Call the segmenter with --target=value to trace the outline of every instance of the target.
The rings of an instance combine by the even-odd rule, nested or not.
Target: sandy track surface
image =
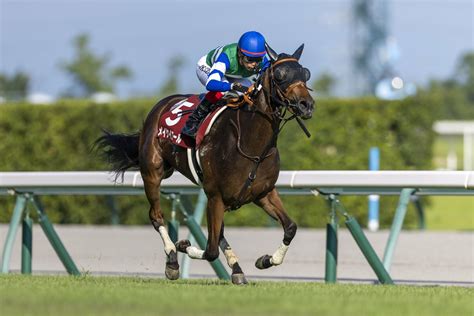
[[[80,271],[95,274],[111,274],[163,276],[165,260],[161,239],[151,226],[140,227],[114,226],[76,226],[54,225],[58,233]],[[403,231],[399,238],[390,273],[393,279],[399,283],[432,284],[452,284],[474,286],[474,232],[433,232]],[[261,271],[255,268],[254,261],[263,254],[272,254],[281,242],[283,234],[280,228],[236,228],[226,227],[226,237],[238,256],[242,268],[250,279],[303,280],[324,280],[325,270],[325,230],[307,229],[299,229],[282,265]],[[339,229],[339,240],[338,279],[342,281],[372,282],[378,280],[347,229]],[[35,225],[33,229],[33,273],[53,273],[65,270],[39,226]],[[389,231],[365,232],[378,255],[382,258]],[[193,260],[190,265],[190,277],[215,277],[213,270],[206,261]],[[16,238],[10,265],[12,271],[21,270],[21,232]],[[0,229],[0,243],[3,247],[9,225],[1,224]],[[183,227],[180,231],[180,239],[186,238],[189,232]]]

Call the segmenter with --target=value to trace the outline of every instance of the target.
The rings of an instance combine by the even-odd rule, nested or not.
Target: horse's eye
[[[282,81],[284,79],[285,75],[285,70],[281,68],[276,68],[274,72],[274,76],[277,81]]]
[[[305,81],[308,81],[310,79],[311,75],[310,70],[306,68],[303,68],[303,72],[305,79]]]

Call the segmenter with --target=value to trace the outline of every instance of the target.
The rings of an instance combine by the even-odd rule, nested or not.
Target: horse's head
[[[304,119],[310,119],[314,110],[314,101],[310,94],[306,84],[310,77],[310,71],[302,66],[299,62],[304,47],[304,43],[291,55],[283,53],[278,54],[270,47],[266,44],[267,53],[270,58],[270,65],[267,70],[271,94],[272,103],[277,103],[277,106],[285,106],[296,115]]]

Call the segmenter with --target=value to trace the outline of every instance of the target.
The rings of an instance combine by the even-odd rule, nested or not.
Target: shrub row
[[[430,99],[411,98],[400,101],[382,101],[370,98],[342,100],[329,99],[319,101],[313,119],[305,122],[312,136],[309,140],[294,121],[286,125],[278,140],[283,170],[367,170],[369,148],[376,145],[381,150],[381,170],[399,170],[430,169],[431,165],[433,135],[432,125],[437,103]],[[93,104],[87,101],[72,101],[61,101],[53,105],[43,106],[24,104],[7,104],[0,107],[0,171],[58,171],[107,170],[106,164],[90,151],[91,145],[104,129],[116,132],[134,132],[139,129],[146,115],[154,103],[152,100],[136,100],[104,105]],[[105,224],[110,223],[110,208],[105,197],[45,197],[43,201],[53,222],[68,223]],[[326,203],[321,197],[282,197],[290,214],[300,226],[321,227],[326,221],[328,210]],[[146,199],[142,197],[116,197],[120,215],[120,222],[126,224],[148,224],[148,207]],[[272,224],[264,212],[253,206],[247,206],[226,216],[226,224],[254,226]],[[342,197],[347,208],[362,221],[366,221],[367,197]],[[397,198],[381,198],[381,225],[390,223]],[[0,206],[4,211],[0,213],[0,222],[9,221],[14,201],[12,197],[0,199]],[[407,225],[414,225],[414,216],[408,216]],[[165,214],[169,211],[168,202],[164,201]]]

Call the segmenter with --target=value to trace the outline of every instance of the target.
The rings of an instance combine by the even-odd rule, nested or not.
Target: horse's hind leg
[[[290,244],[296,233],[297,225],[290,219],[285,210],[276,189],[274,189],[264,197],[255,202],[259,206],[263,208],[271,217],[279,221],[284,230],[284,237],[282,243],[272,256],[266,255],[263,256],[258,259],[255,264],[258,269],[266,269],[272,266],[280,265],[282,263]]]
[[[179,264],[178,264],[176,248],[174,244],[171,240],[165,226],[163,215],[160,205],[160,187],[161,181],[165,175],[163,158],[161,156],[160,149],[153,146],[151,146],[143,152],[147,153],[146,157],[140,157],[140,169],[144,184],[145,192],[150,205],[149,216],[150,220],[154,227],[160,235],[163,241],[165,254],[167,255],[165,274],[168,279],[174,280],[179,278]]]

